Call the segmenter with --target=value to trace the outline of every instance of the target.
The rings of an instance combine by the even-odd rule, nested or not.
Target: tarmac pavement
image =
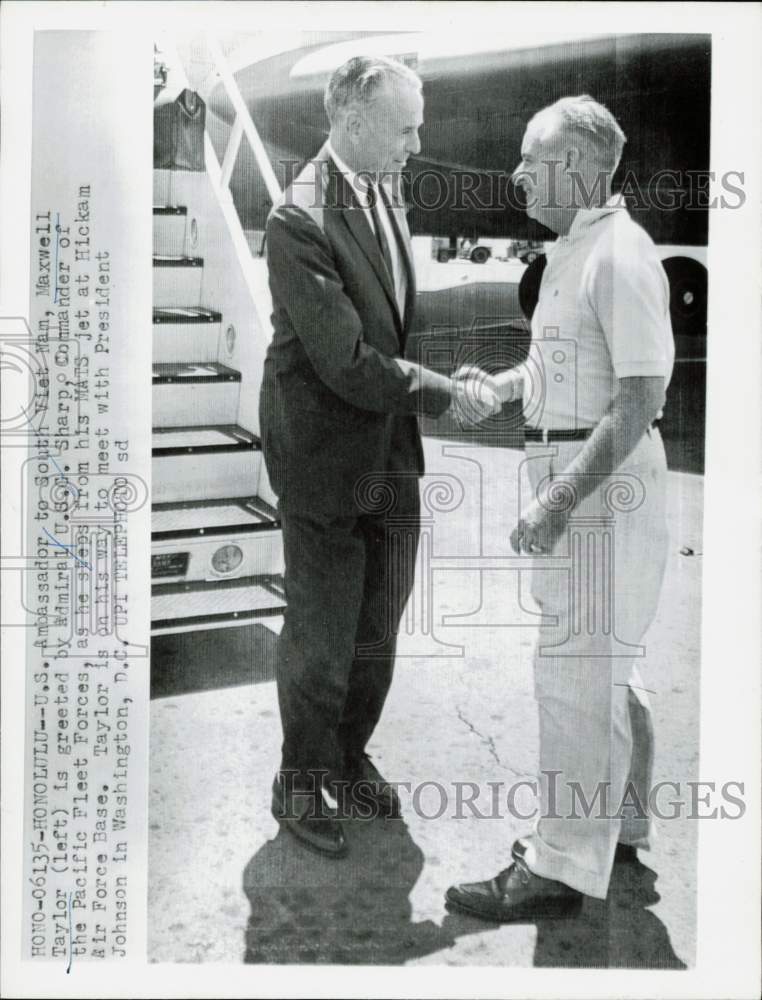
[[[507,556],[519,498],[515,485],[522,452],[503,448],[479,448],[426,438],[428,502],[438,509],[423,526],[431,543],[419,552],[419,579],[405,633],[401,635],[394,683],[370,750],[379,770],[391,780],[411,782],[411,791],[401,790],[404,820],[346,821],[350,855],[338,861],[312,853],[279,828],[270,813],[270,788],[279,757],[280,729],[274,678],[275,632],[263,625],[161,638],[154,643],[152,668],[149,907],[149,959],[161,962],[239,962],[681,968],[694,962],[697,822],[684,818],[660,822],[656,846],[631,865],[616,865],[607,901],[587,900],[578,919],[502,926],[445,911],[443,893],[452,882],[490,877],[509,863],[511,842],[532,826],[504,808],[508,787],[535,777],[539,722],[531,688],[536,616],[526,575],[496,564],[489,570],[458,568],[458,558]],[[643,678],[652,695],[657,743],[654,781],[698,779],[702,476],[669,473],[670,556],[658,617],[647,637],[648,665]],[[516,807],[529,813],[533,801],[527,790],[516,795]],[[470,781],[478,816],[464,801],[469,795]],[[493,793],[503,802],[494,817]]]

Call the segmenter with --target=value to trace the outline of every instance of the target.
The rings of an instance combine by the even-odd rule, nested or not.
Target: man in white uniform
[[[656,421],[660,415],[674,360],[667,279],[652,241],[610,189],[626,138],[611,113],[588,96],[565,98],[538,113],[528,124],[514,181],[526,192],[528,214],[560,235],[548,256],[532,325],[532,344],[526,364],[496,377],[504,399],[522,397],[527,424],[526,467],[534,496],[512,536],[513,549],[532,554],[532,590],[544,616],[535,657],[535,688],[540,720],[541,816],[532,834],[515,841],[511,865],[492,880],[450,887],[446,899],[454,907],[488,919],[507,921],[578,912],[585,895],[604,899],[615,859],[633,859],[637,848],[648,848],[652,833],[647,804],[653,753],[650,711],[635,664],[645,650],[641,641],[655,614],[668,551],[665,512],[666,460]],[[558,557],[567,557],[569,569],[558,568]],[[551,556],[556,568],[542,568]]]

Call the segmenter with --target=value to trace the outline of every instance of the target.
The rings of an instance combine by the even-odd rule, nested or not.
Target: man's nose
[[[411,136],[406,144],[406,148],[409,155],[417,155],[421,149],[420,139],[418,135],[416,134]]]
[[[526,172],[523,165],[523,161],[517,165],[511,175],[511,182],[515,185],[521,187],[526,180]]]

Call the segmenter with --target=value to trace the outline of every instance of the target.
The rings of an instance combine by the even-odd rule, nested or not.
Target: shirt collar
[[[329,140],[326,143],[327,151],[340,171],[344,176],[356,197],[364,204],[368,201],[367,190],[369,186],[369,181],[361,177],[350,169],[342,159],[338,156]]]
[[[573,240],[578,237],[586,234],[590,226],[616,211],[626,209],[625,199],[621,193],[616,193],[610,197],[604,206],[578,210],[566,235],[566,240]]]

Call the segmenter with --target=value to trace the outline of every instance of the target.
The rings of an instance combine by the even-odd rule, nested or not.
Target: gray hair
[[[353,105],[370,105],[386,81],[392,78],[403,80],[420,90],[423,84],[417,74],[406,65],[396,60],[383,56],[355,56],[334,71],[326,87],[324,98],[324,105],[329,120],[332,124],[342,111]]]
[[[538,112],[531,121],[538,124],[552,118],[561,123],[564,132],[580,137],[584,152],[603,168],[613,173],[619,163],[626,140],[625,134],[612,114],[608,109],[588,95],[581,95],[561,99]]]

